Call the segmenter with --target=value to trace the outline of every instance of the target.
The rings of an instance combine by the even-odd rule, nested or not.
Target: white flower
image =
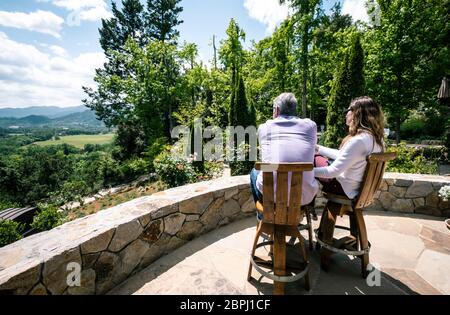
[[[439,192],[439,196],[444,200],[442,201],[446,201],[450,200],[450,185],[446,186],[445,186],[441,188]]]

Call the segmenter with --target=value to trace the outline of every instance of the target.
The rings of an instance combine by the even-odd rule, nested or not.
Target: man
[[[273,107],[273,120],[269,120],[258,128],[258,137],[260,146],[262,161],[270,163],[309,162],[313,163],[317,141],[317,127],[316,123],[309,119],[301,119],[296,116],[298,103],[293,93],[283,93],[274,100]],[[319,190],[318,184],[314,177],[313,171],[303,173],[302,196],[302,205],[309,205],[314,199]],[[253,170],[251,174],[251,188],[255,202],[263,200],[262,196],[263,186],[263,177],[261,171]],[[291,173],[289,177],[289,183],[291,180]]]

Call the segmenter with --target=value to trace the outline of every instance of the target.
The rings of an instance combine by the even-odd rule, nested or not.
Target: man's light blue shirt
[[[317,141],[317,127],[316,123],[309,119],[303,119],[293,116],[280,116],[275,119],[270,120],[260,126],[258,130],[258,137],[260,146],[261,162],[272,163],[306,162],[313,163]],[[320,187],[314,177],[314,171],[303,172],[302,197],[302,205],[310,204],[318,192]],[[261,172],[257,179],[257,187],[260,192],[263,192],[263,177]],[[289,188],[291,181],[291,174],[289,174]],[[277,181],[274,177],[275,187]]]

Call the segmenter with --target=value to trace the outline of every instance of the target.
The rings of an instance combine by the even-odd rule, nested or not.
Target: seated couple
[[[272,163],[313,162],[315,167],[312,172],[304,172],[302,188],[302,205],[312,205],[319,190],[319,181],[323,186],[322,191],[330,193],[340,195],[353,199],[358,195],[367,163],[366,158],[373,153],[379,153],[384,151],[384,116],[380,107],[370,97],[362,97],[354,99],[346,112],[346,123],[349,128],[349,134],[344,140],[339,150],[329,148],[317,145],[317,124],[309,119],[301,119],[296,116],[298,102],[292,93],[284,93],[275,99],[273,105],[273,120],[269,120],[258,128],[258,136],[263,162]],[[261,171],[253,170],[250,176],[252,193],[256,203],[263,200],[262,194],[263,188],[263,177]],[[328,159],[333,160],[331,164]]]

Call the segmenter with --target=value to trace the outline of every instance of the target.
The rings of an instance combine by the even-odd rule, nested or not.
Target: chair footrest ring
[[[265,271],[261,268],[259,266],[255,261],[254,256],[250,255],[250,261],[255,270],[263,276],[267,278],[277,282],[289,283],[298,281],[302,278],[308,273],[309,269],[309,262],[306,262],[306,266],[304,270],[301,272],[295,275],[291,276],[278,276]],[[256,248],[259,248],[264,246],[271,245],[274,243],[270,241],[269,242],[265,242],[258,244]]]
[[[371,244],[369,241],[369,245],[368,248],[360,251],[352,251],[344,249],[340,249],[326,243],[321,240],[318,235],[319,230],[317,228],[315,231],[316,241],[324,248],[330,251],[335,253],[339,253],[351,256],[361,256],[367,254],[369,254],[371,248]],[[338,226],[334,227],[338,229],[350,231],[350,229],[346,227]]]

